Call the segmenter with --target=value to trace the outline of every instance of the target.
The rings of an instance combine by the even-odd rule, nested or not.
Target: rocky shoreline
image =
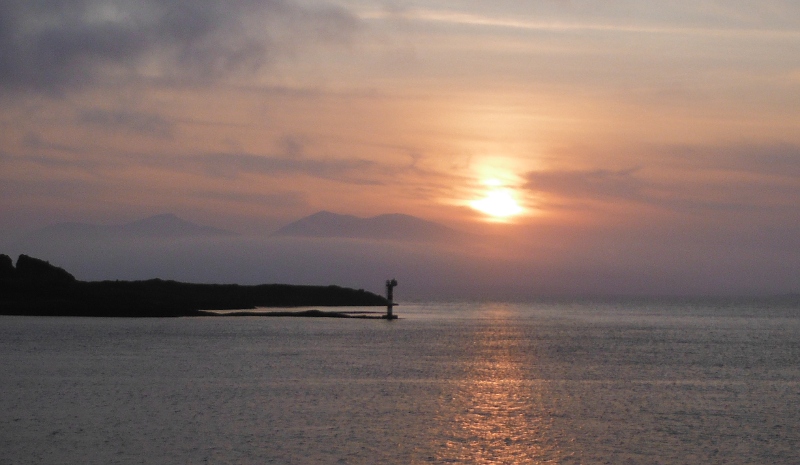
[[[156,279],[141,281],[100,281],[90,282],[77,280],[68,272],[45,261],[20,254],[15,267],[9,255],[0,255],[0,315],[123,317],[161,317],[220,316],[212,310],[254,309],[258,307],[311,307],[386,306],[387,300],[383,297],[367,291],[335,286],[320,286],[269,284],[247,286],[234,284],[198,284]],[[377,315],[343,312],[325,312],[318,309],[298,312],[285,311],[267,312],[233,312],[237,316],[286,316],[352,318],[381,318]]]

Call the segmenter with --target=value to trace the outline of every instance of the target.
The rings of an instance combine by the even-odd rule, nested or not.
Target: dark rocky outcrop
[[[46,287],[64,287],[76,282],[75,277],[63,269],[52,265],[49,262],[31,257],[23,254],[18,257],[16,268],[16,278],[24,283]]]
[[[15,270],[12,259],[8,255],[0,254],[0,280],[9,280],[14,279],[16,270]]]

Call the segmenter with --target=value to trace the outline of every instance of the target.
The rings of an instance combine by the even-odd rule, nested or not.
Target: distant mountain
[[[180,236],[216,236],[233,235],[230,231],[214,228],[209,226],[199,225],[182,219],[172,214],[167,213],[150,217],[120,226],[119,229],[127,234],[142,236],[167,236],[171,237]]]
[[[321,211],[291,223],[271,235],[278,237],[323,237],[360,238],[382,240],[415,241],[429,242],[462,239],[468,235],[443,225],[408,215],[400,214],[386,214],[368,218],[362,218],[350,215],[338,214],[326,211]]]
[[[55,224],[32,232],[26,239],[45,239],[49,240],[70,239],[132,238],[139,237],[162,238],[192,237],[209,236],[224,236],[231,235],[231,232],[207,226],[199,225],[182,219],[172,214],[167,213],[150,217],[122,225],[100,225],[70,222]]]

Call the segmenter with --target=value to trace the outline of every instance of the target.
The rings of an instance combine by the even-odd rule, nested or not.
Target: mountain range
[[[362,239],[430,242],[461,239],[466,237],[466,233],[455,230],[441,224],[402,214],[385,214],[367,218],[362,218],[351,215],[338,214],[327,211],[321,211],[288,224],[271,235],[275,237],[307,237],[330,238],[358,238]]]
[[[231,236],[233,232],[193,223],[182,219],[170,213],[153,216],[121,225],[101,225],[70,222],[54,224],[32,232],[28,235],[27,239],[42,240],[75,239],[139,238],[167,238],[212,236]]]
[[[293,222],[272,233],[270,237],[343,238],[419,242],[453,241],[468,238],[468,234],[448,227],[441,224],[405,214],[386,214],[365,218],[326,211],[321,211]],[[166,213],[119,225],[103,225],[73,222],[58,223],[31,232],[22,240],[40,243],[56,243],[64,241],[83,240],[132,239],[138,238],[163,239],[210,237],[228,237],[234,235],[232,232],[186,221],[171,213]]]

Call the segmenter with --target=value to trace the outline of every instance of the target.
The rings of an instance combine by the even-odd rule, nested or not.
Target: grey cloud
[[[635,177],[636,169],[621,170],[617,171],[599,169],[590,171],[566,170],[538,171],[528,173],[525,187],[532,190],[541,191],[556,194],[563,197],[580,198],[640,200],[646,183]]]
[[[656,153],[668,157],[674,162],[687,166],[692,166],[698,168],[737,171],[762,175],[777,175],[787,177],[800,177],[800,146],[789,144],[774,144],[764,145],[743,144],[732,146],[673,146],[656,149]]]
[[[704,167],[702,163],[684,167],[687,177],[646,177],[640,169],[618,170],[558,170],[529,172],[526,176],[525,189],[557,198],[561,207],[583,205],[587,202],[630,202],[674,211],[693,212],[753,211],[764,212],[796,212],[800,196],[800,181],[793,174],[787,174],[783,183],[775,180],[775,168],[768,163],[764,165],[751,161],[743,164],[741,159],[733,158],[725,168],[725,162]],[[783,163],[787,161],[783,156],[771,157]],[[730,182],[720,175],[726,171],[729,175]],[[783,167],[790,173],[793,165]],[[555,202],[551,199],[544,201]]]
[[[209,174],[216,176],[237,177],[243,173],[253,174],[274,175],[303,174],[314,177],[334,180],[350,183],[368,185],[381,184],[378,180],[369,177],[369,173],[379,168],[374,162],[368,160],[354,159],[316,159],[291,156],[266,156],[243,153],[213,153],[201,155],[187,159],[185,163],[200,166]]]
[[[40,150],[51,150],[68,153],[77,154],[83,153],[83,150],[69,145],[53,143],[44,139],[40,134],[31,132],[31,133],[26,134],[22,141],[23,146],[31,149]]]
[[[3,179],[4,187],[8,190],[4,194],[4,201],[19,202],[23,203],[28,202],[32,199],[58,198],[59,202],[70,201],[80,201],[84,202],[88,199],[102,198],[108,196],[110,192],[108,186],[96,181],[79,180],[66,178],[67,179],[52,179],[45,182],[29,182],[19,179]]]
[[[259,70],[281,53],[290,52],[299,44],[342,41],[359,26],[358,19],[345,10],[335,7],[309,8],[284,0],[145,0],[137,2],[120,0],[7,0],[0,3],[0,89],[41,91],[57,94],[73,88],[87,86],[100,79],[108,68],[135,74],[137,67],[158,63],[166,76],[202,81],[219,78],[232,73]]]
[[[89,171],[96,169],[101,166],[115,165],[119,166],[118,162],[112,162],[105,160],[99,161],[78,156],[70,156],[75,154],[82,155],[81,151],[68,147],[41,142],[40,145],[34,148],[49,151],[62,152],[62,154],[56,154],[41,152],[29,155],[25,155],[10,153],[6,153],[3,162],[9,165],[37,165],[44,168],[61,170],[66,169],[75,169]],[[26,144],[36,143],[36,138],[30,141],[26,140]]]
[[[98,109],[87,109],[79,112],[78,119],[80,122],[98,126],[111,130],[138,134],[160,138],[168,138],[172,137],[174,127],[174,123],[165,119],[159,115],[150,113],[122,110],[113,111]]]
[[[278,146],[283,153],[288,157],[296,158],[297,157],[302,156],[305,150],[305,142],[304,138],[296,136],[287,135],[278,140]]]
[[[375,162],[361,159],[336,159],[293,157],[282,155],[262,155],[247,153],[210,153],[193,156],[170,155],[166,154],[150,155],[134,153],[88,158],[65,157],[47,154],[39,154],[22,156],[6,153],[0,159],[5,163],[25,164],[29,163],[51,168],[70,168],[93,172],[121,169],[133,165],[141,165],[169,171],[198,173],[209,177],[235,179],[243,175],[250,174],[281,177],[286,176],[306,176],[357,185],[381,185],[389,174],[383,166]]]
[[[289,208],[304,207],[308,204],[305,194],[301,192],[291,191],[285,191],[269,193],[248,193],[224,191],[203,191],[196,194],[198,198],[243,204],[267,205],[273,208]]]

